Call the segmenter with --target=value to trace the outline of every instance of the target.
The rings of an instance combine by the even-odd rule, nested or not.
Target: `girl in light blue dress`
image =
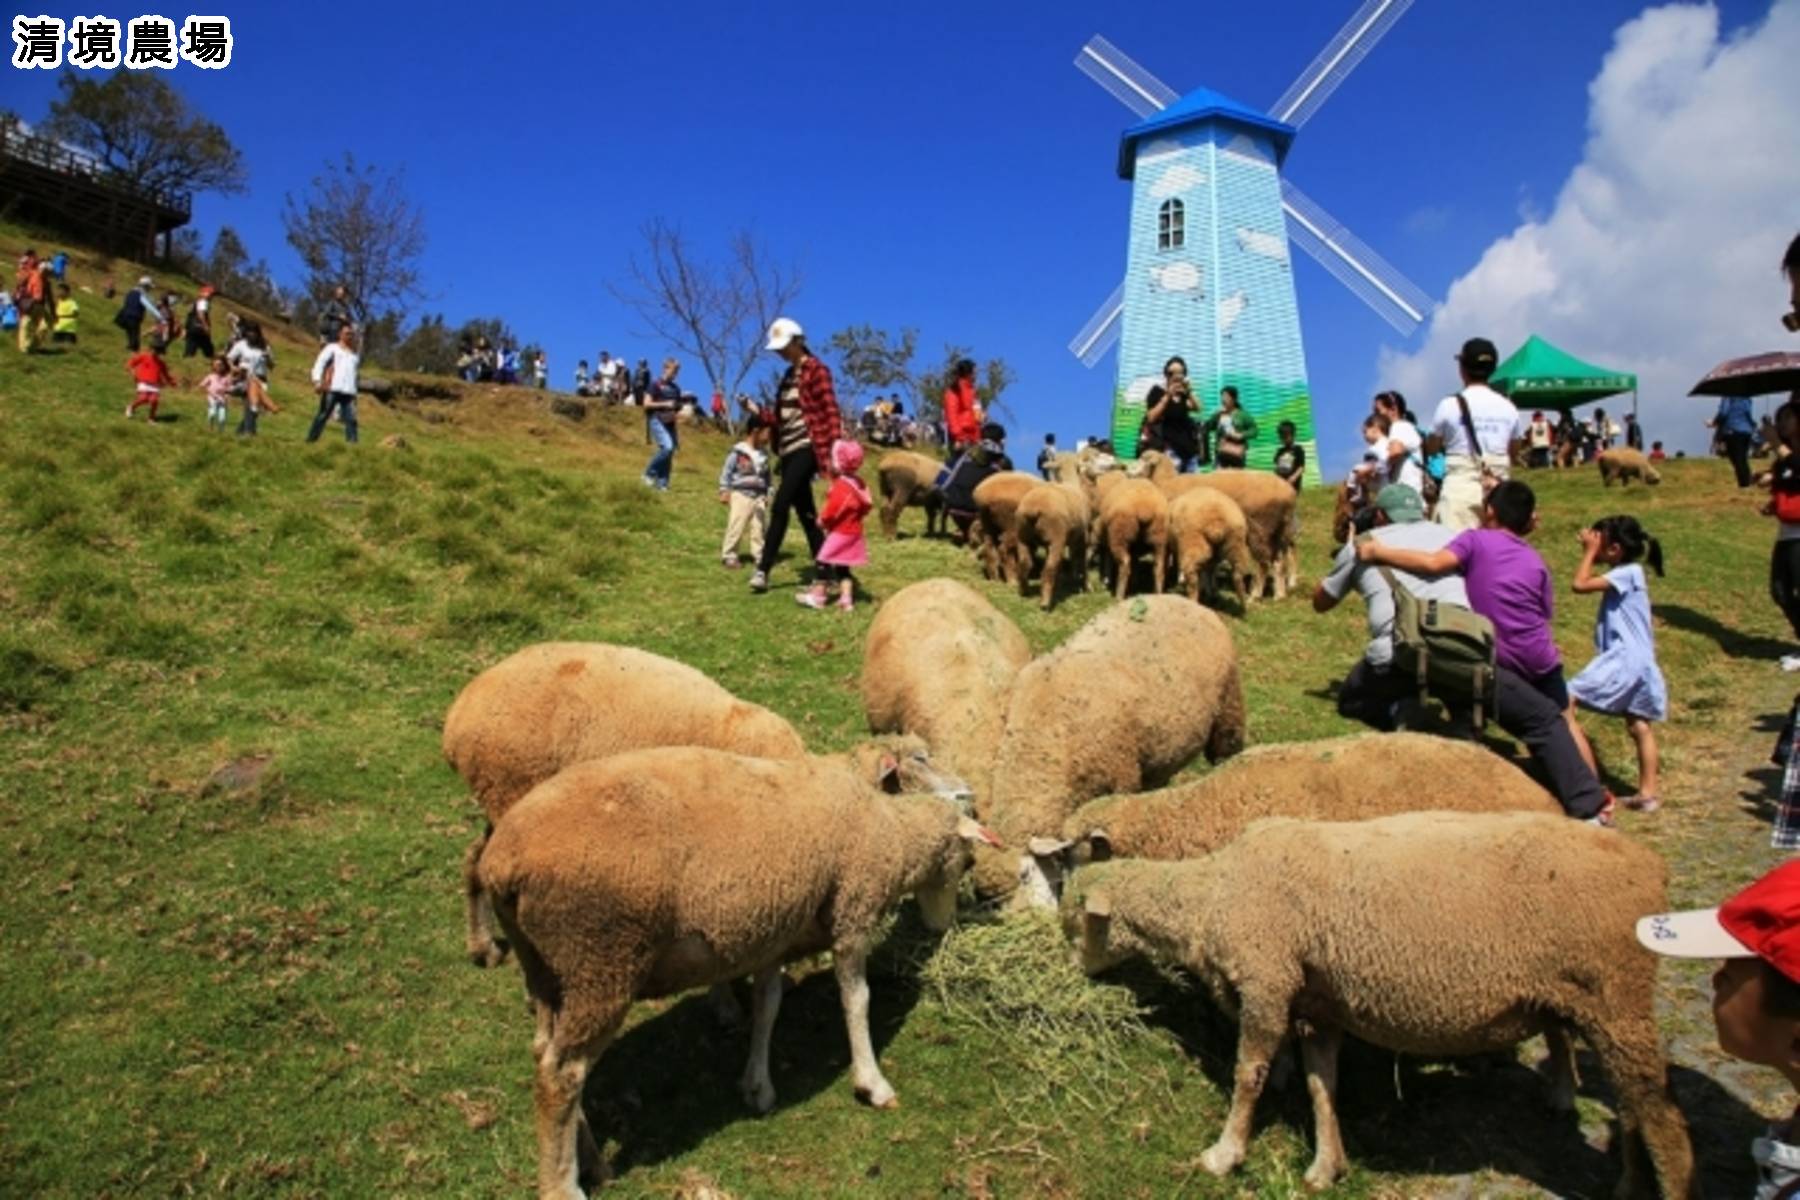
[[[1658,750],[1651,722],[1667,719],[1666,684],[1656,660],[1647,578],[1640,558],[1662,577],[1663,559],[1660,544],[1630,516],[1611,516],[1579,534],[1583,556],[1572,583],[1576,593],[1604,593],[1594,630],[1597,655],[1568,685],[1571,696],[1583,707],[1623,718],[1636,747],[1639,767],[1638,793],[1622,803],[1646,814],[1659,808]],[[1606,567],[1604,575],[1595,573],[1597,564]]]

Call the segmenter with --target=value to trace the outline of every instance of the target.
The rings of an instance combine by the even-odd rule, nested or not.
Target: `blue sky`
[[[280,234],[280,201],[341,151],[404,172],[428,219],[427,306],[458,318],[495,312],[548,346],[556,383],[602,346],[635,357],[658,352],[604,286],[631,254],[642,221],[662,216],[714,245],[743,223],[806,268],[807,287],[793,314],[817,335],[853,323],[917,327],[929,353],[952,338],[1014,365],[1015,447],[1055,429],[1062,441],[1105,427],[1114,362],[1086,371],[1064,347],[1123,271],[1129,186],[1114,175],[1117,136],[1131,115],[1070,65],[1078,46],[1099,31],[1179,91],[1203,84],[1258,106],[1276,97],[1350,14],[1352,0],[1127,6],[1050,3],[1007,5],[482,5],[456,1],[356,11],[268,5],[232,7],[236,58],[220,73],[180,66],[168,78],[245,150],[252,181],[246,196],[200,198],[195,221],[206,234],[228,222],[287,279],[299,271]],[[1527,215],[1546,209],[1584,152],[1592,81],[1619,28],[1644,6],[1607,0],[1514,0],[1504,5],[1420,0],[1302,132],[1286,164],[1296,182],[1436,299]],[[1415,351],[1424,333],[1406,343],[1305,256],[1295,256],[1307,354],[1326,462],[1345,462],[1384,348]],[[37,120],[55,89],[49,75],[8,71],[2,102]],[[1768,0],[1718,4],[1726,31],[1764,18]],[[1427,387],[1453,384],[1448,361]]]

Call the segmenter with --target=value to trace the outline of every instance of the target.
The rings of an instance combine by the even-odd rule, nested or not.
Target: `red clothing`
[[[862,538],[863,534],[862,519],[872,510],[872,499],[867,488],[857,476],[838,476],[833,481],[828,493],[825,505],[818,515],[819,525],[834,534],[850,539]]]
[[[789,368],[789,375],[797,373],[799,409],[821,473],[828,471],[831,461],[831,446],[840,435],[840,415],[830,368],[816,357],[809,355],[796,367]],[[785,392],[788,382],[785,377],[780,391]]]
[[[943,393],[943,410],[949,438],[953,445],[974,443],[980,439],[980,424],[975,414],[976,402],[975,388],[972,379],[959,379]]]
[[[176,381],[163,360],[148,351],[141,351],[130,358],[127,365],[138,383],[159,387],[176,385]]]

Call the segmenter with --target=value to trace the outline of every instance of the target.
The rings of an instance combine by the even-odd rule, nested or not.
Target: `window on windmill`
[[[1158,251],[1167,251],[1183,247],[1185,239],[1185,215],[1183,202],[1178,199],[1169,199],[1162,202],[1158,211]]]

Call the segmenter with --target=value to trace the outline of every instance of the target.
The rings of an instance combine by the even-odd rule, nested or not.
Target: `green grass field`
[[[801,612],[789,598],[799,561],[784,562],[765,598],[716,563],[723,513],[712,488],[725,440],[697,435],[678,454],[673,492],[654,496],[635,481],[649,450],[629,413],[564,421],[535,392],[458,387],[459,401],[363,402],[363,444],[306,444],[308,347],[283,341],[275,395],[289,406],[254,442],[207,434],[198,393],[170,393],[157,427],[120,418],[131,388],[110,302],[86,292],[79,348],[27,358],[0,346],[0,846],[13,874],[0,999],[0,1195],[37,1197],[198,1194],[522,1196],[532,1185],[529,1019],[516,969],[477,971],[463,957],[460,856],[478,826],[472,804],[437,752],[441,715],[470,676],[521,645],[548,638],[615,640],[679,658],[789,718],[818,750],[842,748],[861,732],[856,684],[871,605],[850,616]],[[1289,1194],[1311,1154],[1303,1088],[1268,1098],[1246,1172],[1215,1182],[1194,1163],[1222,1119],[1232,1034],[1199,997],[1156,979],[990,990],[984,963],[1041,976],[1063,961],[1050,927],[975,921],[953,935],[922,977],[920,940],[903,925],[874,982],[876,1041],[904,1107],[871,1113],[850,1097],[841,1020],[829,972],[808,975],[790,996],[775,1034],[776,1112],[757,1120],[737,1100],[744,1036],[717,1028],[700,997],[642,1006],[589,1087],[589,1108],[610,1132],[619,1196],[1135,1196]],[[1652,585],[1674,713],[1664,732],[1667,808],[1622,824],[1669,857],[1674,903],[1710,902],[1769,865],[1766,755],[1791,689],[1774,664],[1783,628],[1763,586],[1769,529],[1717,462],[1673,464],[1661,489],[1602,494],[1596,474],[1538,475],[1547,519],[1537,541],[1566,582],[1579,524],[1624,508],[1666,540],[1671,575]],[[1528,1190],[1595,1196],[1613,1186],[1605,1089],[1590,1061],[1579,1122],[1550,1118],[1526,1068],[1404,1064],[1370,1052],[1350,1057],[1339,1099],[1354,1164],[1346,1196]],[[1230,619],[1246,675],[1253,742],[1345,733],[1326,691],[1362,645],[1360,604],[1318,618],[1297,598]],[[1721,1062],[1711,1037],[1705,967],[1664,968],[1662,991],[1675,1081],[1712,1192],[1747,1191],[1747,1140],[1783,1100],[1772,1080]],[[1098,590],[1048,613],[978,576],[965,554],[940,541],[878,543],[863,582],[876,601],[911,581],[943,574],[976,583],[1047,650],[1106,605]],[[1306,588],[1326,565],[1327,498],[1313,491],[1303,505]],[[1585,662],[1594,608],[1567,595],[1557,631],[1571,664]],[[257,786],[232,792],[204,786],[221,763],[263,753],[273,762]],[[1635,771],[1621,726],[1590,719],[1588,727],[1626,791]],[[77,257],[75,282],[92,288],[108,264]],[[0,254],[16,256],[28,232],[0,225]]]

